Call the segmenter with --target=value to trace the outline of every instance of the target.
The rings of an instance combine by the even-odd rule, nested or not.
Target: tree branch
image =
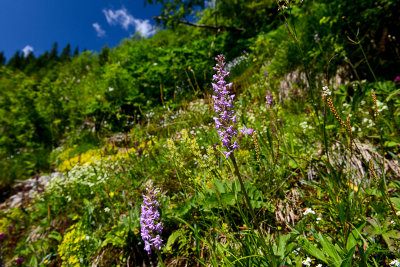
[[[206,28],[218,31],[223,31],[221,30],[230,31],[244,31],[245,29],[246,28],[241,28],[225,26],[215,26],[203,24],[193,23],[186,20],[176,20],[179,23],[191,26],[197,27]],[[155,16],[151,18],[155,20],[168,20],[167,18],[160,16]],[[176,19],[172,19],[174,20]]]

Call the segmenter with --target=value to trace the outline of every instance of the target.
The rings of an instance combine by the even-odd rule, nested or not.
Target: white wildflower
[[[309,180],[313,180],[315,178],[316,174],[316,172],[310,167],[308,170],[308,178]]]
[[[323,95],[326,96],[330,96],[331,95],[331,91],[329,90],[328,86],[323,86],[322,91],[323,89]]]
[[[301,249],[300,247],[292,251],[292,253],[298,255]]]
[[[306,259],[302,261],[303,265],[310,266],[311,266],[311,260],[312,262],[311,258],[307,257]]]
[[[390,262],[390,266],[400,267],[400,261],[397,259],[394,260]]]
[[[306,208],[305,212],[302,214],[305,216],[309,214],[314,214],[315,215],[316,214],[315,211],[314,211],[310,208]]]
[[[302,122],[299,124],[305,131],[308,127],[308,125],[306,121]]]

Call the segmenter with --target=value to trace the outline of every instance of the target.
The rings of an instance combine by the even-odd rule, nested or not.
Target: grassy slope
[[[386,196],[394,197],[394,209],[398,212],[398,176],[390,169],[385,177],[381,174],[382,164],[379,151],[385,147],[367,136],[378,135],[377,124],[390,118],[389,110],[382,109],[372,126],[364,122],[366,107],[374,105],[369,95],[359,99],[358,103],[349,102],[353,109],[351,122],[361,122],[352,134],[353,146],[349,149],[349,134],[343,131],[325,104],[325,116],[314,114],[304,89],[280,102],[275,89],[271,87],[271,79],[257,74],[257,83],[250,84],[235,102],[240,128],[243,124],[258,131],[254,136],[243,137],[240,141],[241,148],[236,155],[265,238],[249,230],[250,216],[241,199],[242,194],[236,183],[231,164],[221,155],[216,132],[213,125],[213,109],[204,101],[195,101],[173,112],[166,109],[155,110],[150,118],[115,144],[115,138],[81,154],[77,160],[76,148],[59,155],[59,168],[70,169],[76,161],[81,161],[67,172],[69,179],[52,184],[30,204],[3,213],[7,225],[11,224],[13,236],[6,239],[2,254],[9,260],[13,257],[24,255],[26,263],[44,262],[77,264],[79,259],[83,259],[82,266],[96,261],[106,265],[155,260],[144,255],[139,230],[139,211],[145,182],[151,180],[161,188],[160,208],[165,229],[163,237],[167,245],[162,251],[166,263],[172,263],[183,257],[181,264],[197,262],[228,265],[234,261],[246,264],[265,264],[270,261],[268,246],[261,246],[262,240],[271,240],[277,260],[290,265],[300,264],[308,255],[317,263],[329,263],[335,265],[354,257],[357,262],[382,263],[396,255],[397,220]],[[366,158],[361,158],[361,144],[369,144],[373,158],[373,167],[379,186],[375,183]],[[262,98],[268,88],[274,92],[274,106],[269,110]],[[347,162],[358,157],[362,165],[359,170]],[[351,111],[343,105],[335,107],[341,115]],[[390,149],[384,149],[393,156],[386,158],[399,165]],[[340,90],[335,90],[332,98],[340,100]],[[310,208],[314,211],[304,216],[306,208]],[[341,152],[334,152],[333,147],[341,148]],[[291,252],[300,247],[300,252]],[[359,254],[363,248],[366,254]]]

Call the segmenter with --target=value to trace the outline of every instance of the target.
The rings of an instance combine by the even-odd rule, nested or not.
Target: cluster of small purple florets
[[[266,99],[267,105],[268,107],[272,107],[273,103],[273,99],[272,95],[270,91],[267,91]]]
[[[228,151],[224,152],[227,158],[233,153],[235,149],[240,148],[236,141],[232,142],[233,137],[237,137],[237,131],[233,129],[236,122],[236,115],[234,115],[233,104],[233,100],[235,95],[230,95],[229,91],[232,87],[232,83],[227,84],[225,80],[225,76],[229,76],[229,72],[224,71],[225,64],[225,57],[222,55],[218,55],[215,59],[218,63],[215,65],[217,66],[212,68],[217,71],[217,74],[213,75],[213,80],[217,83],[212,83],[213,89],[215,91],[215,95],[213,96],[214,104],[214,109],[218,116],[213,118],[215,122],[216,128],[223,144],[223,147],[226,147]]]
[[[146,189],[148,195],[143,195],[143,200],[144,204],[141,205],[141,221],[140,219],[141,227],[141,236],[145,244],[145,250],[150,254],[152,249],[160,250],[163,245],[162,242],[163,241],[160,237],[163,229],[162,223],[159,222],[160,216],[158,209],[159,204],[157,199],[158,197],[158,190],[150,185]]]

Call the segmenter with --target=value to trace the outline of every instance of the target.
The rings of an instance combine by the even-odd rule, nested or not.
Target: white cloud
[[[137,31],[143,36],[147,38],[155,33],[155,31],[149,21],[150,20],[146,20],[138,19],[134,18],[125,8],[118,9],[120,10],[103,9],[103,13],[105,14],[107,22],[111,25],[120,25],[126,30],[128,30],[130,26],[134,27],[136,32]]]
[[[97,22],[95,23],[92,24],[92,25],[96,31],[98,37],[103,37],[107,34],[106,33]]]
[[[155,33],[155,29],[153,29],[153,27],[149,22],[149,20],[147,20],[135,19],[135,27],[136,31],[140,33],[143,36],[147,38]]]
[[[134,20],[133,16],[129,14],[127,10],[124,8],[117,10],[114,11],[110,9],[109,10],[103,9],[103,13],[105,14],[107,22],[111,25],[115,25],[119,24],[126,30],[128,30],[129,25],[133,25],[133,20]]]
[[[211,0],[213,1],[205,1],[205,6],[208,7],[214,8],[215,6],[215,0]]]
[[[26,45],[22,50],[22,51],[24,55],[24,57],[28,56],[29,53],[34,51],[34,48],[32,46],[28,45]]]

